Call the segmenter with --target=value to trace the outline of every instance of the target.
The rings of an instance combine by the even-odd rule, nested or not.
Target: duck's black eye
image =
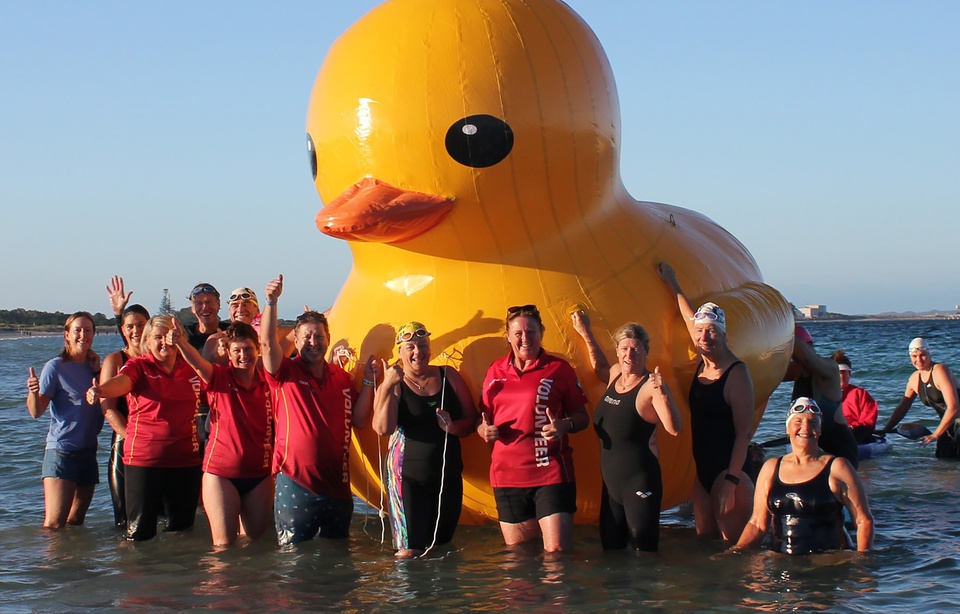
[[[307,151],[313,180],[316,181],[318,169],[318,165],[314,143],[311,136],[307,133],[306,138]]]
[[[445,140],[445,147],[450,156],[460,164],[475,168],[483,168],[492,166],[503,160],[511,151],[514,140],[513,131],[505,121],[489,115],[473,115],[457,121],[448,129]]]

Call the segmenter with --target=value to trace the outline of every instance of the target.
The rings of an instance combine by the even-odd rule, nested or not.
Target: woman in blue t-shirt
[[[87,312],[77,312],[68,317],[64,326],[64,348],[60,355],[45,364],[38,379],[33,367],[29,368],[27,404],[28,411],[33,418],[39,418],[50,407],[51,417],[42,467],[45,507],[44,527],[58,529],[66,524],[79,525],[83,523],[99,478],[97,455],[97,441],[104,422],[103,414],[98,403],[92,405],[86,402],[85,393],[96,377],[100,367],[99,357],[92,350],[95,328],[92,315]]]

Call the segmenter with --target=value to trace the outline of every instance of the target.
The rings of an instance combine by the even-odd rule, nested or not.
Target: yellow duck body
[[[785,371],[793,336],[792,307],[776,290],[764,284],[755,260],[738,240],[701,214],[669,205],[635,201],[624,189],[619,172],[619,108],[610,66],[595,34],[568,6],[556,0],[391,0],[370,11],[335,42],[320,69],[309,104],[307,132],[317,189],[326,206],[316,216],[321,232],[349,241],[354,266],[329,315],[333,342],[352,347],[357,356],[395,356],[394,333],[409,320],[422,321],[430,331],[434,363],[458,367],[477,398],[487,366],[509,351],[502,334],[506,307],[533,302],[540,308],[546,327],[543,347],[573,363],[593,407],[606,385],[593,375],[582,341],[571,326],[570,313],[583,307],[601,344],[623,323],[637,320],[652,337],[648,368],[659,366],[681,408],[685,429],[679,437],[658,434],[666,509],[691,497],[694,475],[686,398],[696,364],[694,350],[674,298],[657,278],[656,263],[670,261],[693,304],[712,299],[726,310],[729,345],[752,370],[757,400],[756,422]],[[464,523],[497,519],[488,479],[489,447],[475,435],[464,440]],[[591,430],[572,436],[578,483],[578,522],[594,522],[600,509],[599,444]],[[387,444],[368,429],[355,434],[351,463],[354,492],[376,505],[380,498],[379,459]],[[615,359],[611,341],[603,348],[609,359]]]

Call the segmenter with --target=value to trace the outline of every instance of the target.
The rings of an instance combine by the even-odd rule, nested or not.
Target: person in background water
[[[125,344],[124,348],[110,354],[104,359],[99,381],[104,382],[114,377],[128,360],[141,354],[142,333],[150,316],[147,310],[139,304],[126,306],[133,292],[125,293],[122,277],[114,276],[111,280],[111,285],[107,286],[107,292]],[[122,528],[126,528],[125,484],[123,458],[123,449],[129,411],[126,396],[101,400],[103,414],[113,431],[108,469],[108,477],[114,513],[115,526]]]
[[[635,550],[654,552],[659,548],[659,522],[663,491],[662,477],[656,441],[658,423],[673,437],[681,431],[681,416],[667,385],[662,379],[658,366],[652,374],[646,367],[646,359],[649,354],[649,336],[643,327],[635,323],[623,324],[613,335],[617,359],[612,369],[592,333],[587,313],[576,310],[572,315],[574,328],[585,342],[592,367],[600,380],[607,382],[607,388],[594,413],[593,424],[601,444],[601,464],[602,488],[599,524],[602,548],[607,549],[624,549],[628,544]]]
[[[297,356],[291,359],[285,356],[279,343],[276,305],[283,288],[283,277],[279,277],[268,284],[265,293],[266,300],[259,334],[263,364],[274,410],[276,436],[272,468],[275,479],[274,515],[279,545],[287,545],[317,538],[348,538],[353,508],[349,470],[349,447],[353,428],[363,428],[369,421],[373,404],[375,380],[380,379],[380,365],[372,355],[365,364],[361,393],[357,393],[351,376],[337,364],[326,362],[325,355],[330,343],[329,329],[325,316],[310,310],[298,317],[294,331]]]
[[[50,425],[47,436],[41,472],[44,491],[44,528],[59,529],[67,525],[82,525],[99,481],[99,468],[97,458],[98,436],[105,420],[98,402],[85,400],[85,392],[100,371],[100,359],[92,349],[95,327],[92,314],[80,311],[68,316],[64,326],[64,346],[60,355],[47,362],[38,378],[33,367],[28,370],[26,406],[32,418],[40,418],[50,407]]]
[[[692,341],[701,358],[689,391],[689,400],[693,454],[697,473],[694,489],[694,515],[698,535],[710,537],[720,536],[730,542],[740,535],[750,515],[754,491],[752,482],[745,468],[753,462],[748,453],[753,428],[754,392],[749,370],[727,346],[725,314],[719,306],[711,302],[705,303],[695,312],[677,281],[675,272],[667,262],[658,264],[658,274],[675,299]]]
[[[411,558],[422,555],[430,546],[448,544],[453,538],[461,512],[463,491],[461,446],[459,439],[471,433],[476,423],[476,409],[466,384],[454,367],[431,366],[430,332],[420,322],[409,322],[399,328],[396,337],[399,361],[389,368],[383,361],[383,381],[377,390],[372,427],[380,435],[391,435],[387,463],[387,479],[396,558]]]
[[[936,442],[936,458],[960,459],[960,421],[958,421],[958,400],[960,392],[956,378],[945,364],[933,362],[926,341],[919,337],[912,340],[909,346],[909,353],[911,362],[916,370],[908,380],[904,395],[884,427],[882,432],[891,432],[907,413],[917,395],[922,403],[932,408],[940,418],[940,422],[932,434],[921,439],[924,444]]]
[[[831,358],[838,364],[840,381],[842,390],[842,409],[845,419],[853,434],[857,444],[871,443],[878,418],[878,405],[869,392],[851,383],[852,364],[842,349],[836,351]]]
[[[230,325],[224,333],[230,365],[213,364],[186,342],[185,335],[178,335],[178,347],[184,358],[201,378],[210,408],[210,436],[203,460],[202,496],[214,546],[228,546],[236,541],[242,529],[247,536],[255,540],[269,528],[273,499],[273,481],[270,475],[273,443],[273,418],[270,406],[268,389],[259,363],[260,345],[257,333],[251,325],[238,321]]]
[[[859,457],[856,440],[844,417],[841,401],[842,393],[839,370],[836,363],[831,359],[817,355],[811,335],[804,327],[797,325],[795,329],[795,338],[792,358],[782,381],[794,381],[791,398],[809,397],[816,401],[822,412],[822,432],[819,444],[826,452],[846,458],[855,469],[859,467]]]
[[[862,552],[872,549],[874,533],[874,521],[866,494],[858,474],[844,458],[826,454],[818,445],[821,423],[821,411],[814,400],[801,396],[787,412],[786,430],[793,451],[780,458],[770,459],[764,464],[758,479],[752,517],[732,550],[737,551],[757,546],[767,534],[772,520],[774,533],[774,551],[796,555],[853,547],[844,525],[843,507],[847,508],[857,529],[856,549]]]
[[[89,388],[87,396],[88,403],[128,395],[127,437],[124,442],[125,496],[127,511],[127,539],[140,541],[152,539],[156,535],[159,512],[162,508],[166,517],[164,532],[184,531],[193,527],[201,486],[201,458],[195,416],[201,393],[200,378],[181,357],[177,347],[181,330],[170,315],[159,315],[148,320],[142,335],[140,355],[127,361],[116,376]]]
[[[476,430],[483,440],[492,444],[490,482],[494,492],[503,539],[509,547],[541,537],[546,552],[566,551],[572,547],[573,516],[576,511],[576,487],[572,450],[567,435],[586,429],[590,422],[585,406],[586,399],[574,370],[565,360],[546,353],[542,346],[544,326],[536,305],[509,307],[506,317],[506,337],[510,350],[507,356],[494,362],[489,368],[483,383],[480,398],[481,420]]]

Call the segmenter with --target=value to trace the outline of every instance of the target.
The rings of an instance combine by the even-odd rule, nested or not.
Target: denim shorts
[[[79,486],[85,486],[99,484],[99,468],[97,458],[97,448],[72,451],[65,451],[54,449],[45,449],[42,467],[42,478],[56,478],[76,483]]]

